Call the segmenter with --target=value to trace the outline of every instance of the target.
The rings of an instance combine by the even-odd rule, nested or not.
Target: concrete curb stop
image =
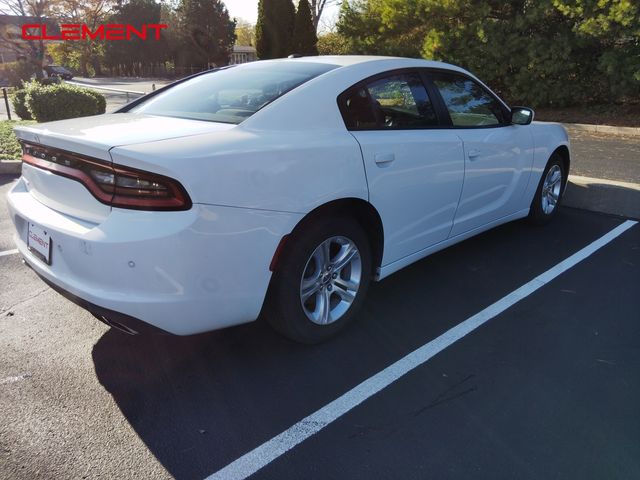
[[[21,169],[22,161],[20,160],[0,160],[0,175],[18,175],[21,173]]]
[[[570,175],[566,190],[564,194],[563,205],[571,207],[636,219],[640,219],[640,184]]]

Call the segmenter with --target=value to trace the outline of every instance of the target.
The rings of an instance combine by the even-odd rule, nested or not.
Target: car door
[[[461,74],[450,72],[434,72],[428,75],[440,96],[436,101],[442,101],[449,116],[452,129],[464,142],[465,172],[464,186],[450,236],[455,236],[486,225],[528,207],[522,204],[524,192],[528,183],[533,162],[533,138],[529,127],[510,124],[508,109],[492,94],[475,80]]]
[[[451,229],[463,183],[464,171],[464,158],[462,141],[453,130],[440,129],[440,120],[418,71],[404,70],[382,74],[354,86],[340,96],[339,103],[347,126],[361,147],[369,189],[370,201],[380,214],[385,234],[383,265],[391,263],[446,239]]]

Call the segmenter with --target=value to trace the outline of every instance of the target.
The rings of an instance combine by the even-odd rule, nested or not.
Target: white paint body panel
[[[443,130],[405,130],[401,131],[360,131],[352,132],[362,148],[370,194],[370,201],[380,215],[386,234],[383,264],[391,263],[448,238],[452,226],[464,180],[464,160],[463,143],[455,132]],[[379,164],[375,161],[388,158],[388,163]]]
[[[15,242],[19,251],[39,274],[76,296],[102,307],[132,316],[174,334],[187,335],[252,321],[259,315],[270,278],[269,262],[282,236],[290,231],[300,219],[300,215],[223,207],[197,205],[187,212],[162,212],[162,220],[158,221],[157,212],[114,209],[106,220],[98,224],[84,221],[59,213],[40,203],[29,193],[22,179],[11,190],[8,203],[10,214],[16,228]],[[52,247],[51,266],[44,264],[26,248],[27,221],[34,222],[50,232]]]
[[[451,236],[455,236],[480,227],[529,206],[531,198],[524,206],[521,201],[530,177],[533,160],[533,136],[530,128],[514,125],[498,128],[460,129],[454,130],[464,143],[465,153],[465,165],[464,186],[456,214]]]
[[[413,67],[445,68],[469,74],[456,66],[420,60],[377,57],[314,57],[276,62],[320,61],[340,66],[285,94],[238,125],[119,113],[18,128],[19,138],[175,178],[184,186],[194,204],[191,210],[178,212],[149,212],[120,209],[99,203],[80,183],[25,165],[23,177],[9,192],[9,208],[16,227],[16,246],[38,273],[67,291],[94,304],[132,316],[171,332],[186,335],[251,321],[259,315],[271,277],[269,266],[279,243],[311,211],[331,201],[349,198],[367,202],[381,215],[385,244],[377,278],[382,278],[438,250],[500,224],[526,215],[548,158],[560,146],[570,146],[564,128],[549,123],[471,130],[456,129],[350,132],[346,129],[336,102],[337,95],[364,78],[393,69]],[[43,264],[26,249],[26,222],[32,221],[49,230],[53,247],[51,267]],[[376,157],[393,155],[393,161],[381,167]],[[482,151],[473,161],[467,157],[470,148]]]

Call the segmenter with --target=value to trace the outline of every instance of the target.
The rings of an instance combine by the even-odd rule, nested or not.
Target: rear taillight
[[[23,144],[23,161],[34,166],[77,181],[83,184],[95,198],[101,202],[115,207],[145,210],[186,210],[191,208],[192,203],[187,193],[180,183],[168,177],[152,173],[77,155],[73,153],[33,144]]]

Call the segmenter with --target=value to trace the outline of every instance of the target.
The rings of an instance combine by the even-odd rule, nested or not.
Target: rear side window
[[[375,129],[378,124],[371,100],[368,91],[364,86],[361,87],[353,87],[342,96],[341,109],[346,126],[350,130]]]
[[[238,124],[274,100],[315,77],[334,69],[335,65],[306,62],[253,62],[240,66],[232,67],[197,76],[172,87],[133,107],[129,112],[218,122]]]
[[[399,73],[377,78],[364,84],[352,88],[343,94],[339,100],[346,127],[351,130],[366,129],[406,129],[425,128],[439,125],[433,105],[418,73]]]
[[[471,79],[453,74],[438,74],[433,76],[433,82],[440,93],[444,101],[451,118],[454,127],[475,127],[498,126],[506,123],[502,106],[492,95]]]

